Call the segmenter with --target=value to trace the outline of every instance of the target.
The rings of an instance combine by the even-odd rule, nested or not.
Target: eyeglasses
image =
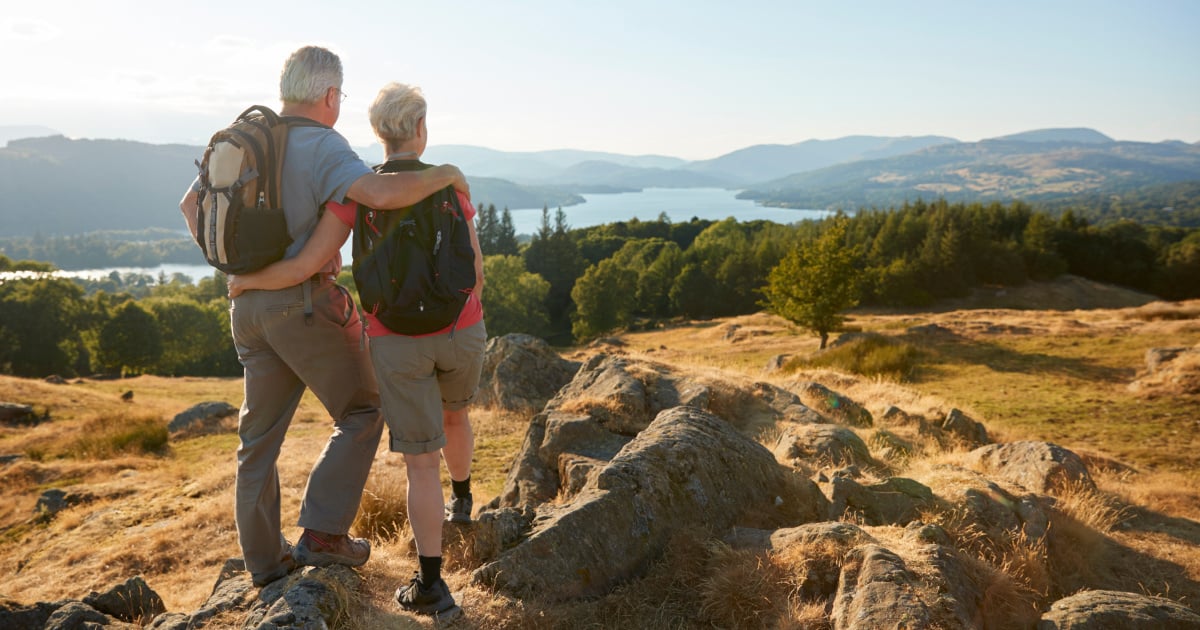
[[[348,94],[344,92],[341,88],[334,87],[330,89],[336,90],[340,96],[340,102],[344,102],[347,98]]]

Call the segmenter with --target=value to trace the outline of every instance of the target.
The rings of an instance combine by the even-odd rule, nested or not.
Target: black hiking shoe
[[[472,522],[473,500],[472,494],[462,499],[452,494],[450,503],[445,506],[446,515],[445,520],[453,523],[468,524]]]
[[[399,607],[403,610],[423,615],[435,617],[440,621],[446,621],[457,617],[462,611],[452,597],[444,580],[439,579],[427,588],[424,588],[418,574],[415,573],[411,581],[396,590],[394,598]]]

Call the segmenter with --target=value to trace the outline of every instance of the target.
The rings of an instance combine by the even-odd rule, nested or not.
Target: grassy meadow
[[[1058,496],[1068,533],[1080,542],[1076,554],[1046,558],[1046,550],[975,540],[980,561],[995,579],[1002,604],[1025,606],[1043,595],[1084,583],[1167,596],[1200,610],[1200,396],[1169,382],[1135,392],[1128,386],[1145,372],[1144,355],[1149,348],[1200,344],[1200,301],[1090,310],[947,309],[928,312],[854,312],[846,325],[861,338],[816,355],[818,339],[766,314],[699,322],[679,322],[653,330],[623,333],[563,353],[574,359],[607,350],[666,364],[677,370],[732,381],[766,381],[785,387],[815,379],[861,403],[878,417],[891,405],[934,419],[955,406],[985,424],[994,441],[1052,440],[1086,457],[1101,492]],[[23,603],[78,598],[140,573],[172,611],[193,611],[208,597],[222,561],[239,555],[232,515],[236,436],[230,432],[166,440],[161,428],[177,413],[201,401],[241,402],[241,379],[140,377],[122,380],[84,380],[59,384],[0,376],[0,400],[32,405],[49,418],[33,427],[0,427],[0,454],[22,456],[0,466],[0,595]],[[470,564],[462,559],[461,533],[447,528],[447,580],[469,612],[465,625],[482,628],[623,627],[692,627],[698,617],[717,627],[736,627],[751,620],[788,619],[781,627],[828,628],[822,606],[797,597],[807,567],[833,562],[828,548],[768,556],[709,545],[685,531],[648,576],[597,600],[565,605],[510,601],[469,586]],[[374,539],[373,559],[364,567],[363,603],[343,625],[350,628],[420,628],[431,623],[395,612],[391,592],[416,569],[405,520],[403,460],[382,447],[354,531]],[[308,470],[323,446],[330,424],[314,396],[305,394],[280,460],[285,533],[292,541],[300,534],[293,524]],[[498,494],[511,461],[520,447],[528,417],[484,408],[471,413],[476,432],[475,496],[477,505]],[[959,450],[926,448],[892,474],[918,476],[961,457]],[[38,495],[55,487],[77,497],[77,502],[49,521],[33,518]],[[763,598],[743,601],[728,585],[755,582]],[[777,355],[788,355],[779,370],[766,369]],[[971,548],[966,532],[956,539]]]

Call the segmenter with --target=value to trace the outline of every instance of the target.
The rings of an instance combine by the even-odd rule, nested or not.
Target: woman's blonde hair
[[[369,120],[374,131],[387,148],[401,145],[415,137],[421,119],[426,116],[427,106],[425,99],[419,87],[393,82],[382,88],[369,108]]]

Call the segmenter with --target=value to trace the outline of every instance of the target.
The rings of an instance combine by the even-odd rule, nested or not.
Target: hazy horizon
[[[365,113],[379,86],[395,80],[421,85],[430,101],[430,145],[470,145],[515,152],[567,149],[702,160],[757,144],[787,144],[852,136],[946,136],[967,142],[1038,129],[1087,127],[1119,140],[1200,142],[1200,83],[1194,70],[1200,59],[1200,4],[1181,1],[974,4],[939,1],[912,5],[875,1],[837,7],[801,2],[704,3],[619,1],[594,7],[537,1],[502,5],[471,1],[445,6],[365,2],[350,8],[307,1],[291,3],[288,11],[221,0],[202,5],[164,5],[130,0],[100,4],[79,1],[12,7],[0,21],[0,51],[15,61],[0,109],[0,126],[46,126],[69,136],[199,145],[250,103],[277,105],[278,72],[288,53],[305,43],[328,46],[344,59],[347,100],[337,127],[356,147],[374,143]]]

